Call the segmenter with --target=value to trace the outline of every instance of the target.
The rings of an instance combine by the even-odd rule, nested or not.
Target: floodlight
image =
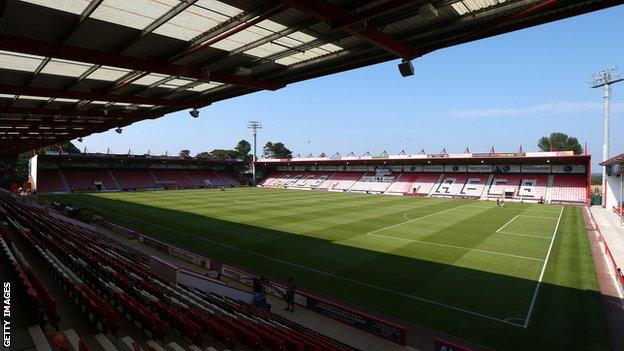
[[[121,134],[122,134],[123,130],[121,127],[117,127],[115,130],[116,133]]]
[[[81,137],[79,137],[78,139],[77,137],[77,141],[81,143],[83,142],[83,138]]]
[[[399,65],[398,63],[398,68],[400,72],[403,77],[406,77],[414,75],[414,68],[411,60],[403,59],[403,60]]]
[[[189,113],[193,118],[198,118],[199,116],[199,110],[197,108],[193,108]]]

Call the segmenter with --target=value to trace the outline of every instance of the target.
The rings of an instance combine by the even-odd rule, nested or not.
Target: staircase
[[[67,180],[65,176],[63,171],[61,170],[59,170],[59,174],[64,187],[66,192],[71,193],[71,190]]]
[[[198,188],[200,187],[195,181],[192,177],[190,177],[186,171],[183,171],[184,175],[190,180],[191,184],[192,184],[196,187]]]
[[[441,173],[440,175],[427,195],[427,197],[431,197],[433,193],[438,187],[442,182],[444,178],[445,173]]]
[[[494,174],[490,174],[486,182],[482,193],[480,199],[482,200],[486,200],[488,199],[488,195],[489,189],[494,178]]]
[[[121,191],[122,189],[117,179],[111,170],[109,168],[108,172],[115,185],[117,188],[117,190]]]
[[[549,176],[548,174],[548,179],[547,184],[545,197],[544,202],[546,203],[550,203],[552,198],[553,187],[554,183],[554,175],[550,174]]]

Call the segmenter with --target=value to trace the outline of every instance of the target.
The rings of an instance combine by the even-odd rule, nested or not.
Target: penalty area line
[[[364,282],[316,269],[305,266],[270,256],[217,241],[197,236],[169,227],[155,223],[146,221],[122,214],[118,213],[117,214],[135,221],[162,228],[186,236],[213,244],[260,257],[304,270],[327,276],[377,290],[419,301],[440,307],[446,308],[479,317],[511,325],[522,328],[527,328],[520,324],[466,309],[429,299],[401,292]]]
[[[534,291],[529,309],[527,313],[523,327],[527,328],[530,321],[537,298],[539,290],[541,286],[543,278],[553,246],[558,230],[561,219],[563,213],[564,207],[561,208],[557,222],[544,262],[539,278]]]
[[[383,231],[409,223],[419,220],[427,218],[435,215],[444,213],[458,208],[470,205],[472,204],[465,204],[463,205],[457,206],[436,212],[412,219],[399,223],[385,227],[369,232],[365,233],[365,235],[369,235]],[[403,218],[409,218],[405,216],[408,213],[404,213]]]
[[[431,245],[436,246],[446,247],[465,250],[498,255],[523,259],[537,261],[544,261],[543,259],[511,254],[494,251],[480,249],[454,245],[438,243],[426,241],[411,239],[383,235],[375,234],[366,234],[368,235],[378,237],[391,239],[396,240],[401,240],[410,242],[415,243],[419,243]]]

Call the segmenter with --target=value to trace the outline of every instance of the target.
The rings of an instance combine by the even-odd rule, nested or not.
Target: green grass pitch
[[[200,190],[62,195],[50,196],[54,200],[74,203],[94,209],[108,219],[186,248],[279,280],[293,276],[301,287],[340,298],[353,304],[456,335],[501,350],[609,350],[607,328],[588,241],[580,208],[516,203],[507,203],[503,209],[489,202],[267,189],[241,188],[224,191]]]

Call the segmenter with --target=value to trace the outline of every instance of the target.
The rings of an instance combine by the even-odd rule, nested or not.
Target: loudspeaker
[[[414,75],[414,70],[413,65],[411,60],[407,60],[397,65],[402,76],[405,77]]]

